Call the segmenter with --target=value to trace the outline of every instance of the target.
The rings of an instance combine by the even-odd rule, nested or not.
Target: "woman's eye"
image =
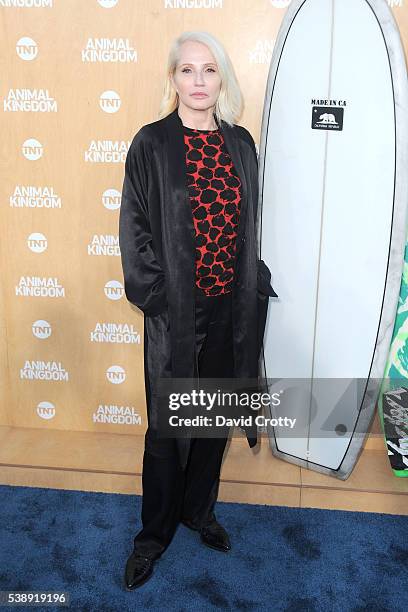
[[[183,71],[181,72],[186,72],[191,70],[189,68],[185,68],[181,70]],[[215,72],[215,69],[211,68],[208,68],[207,71]]]

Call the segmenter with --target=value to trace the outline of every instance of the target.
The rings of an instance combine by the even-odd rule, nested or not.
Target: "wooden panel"
[[[408,478],[398,478],[393,475],[385,449],[384,451],[372,450],[364,450],[360,456],[356,466],[348,479],[344,481],[340,480],[335,480],[336,484],[336,489],[342,490],[371,491],[369,492],[403,493],[408,494]],[[302,486],[323,487],[333,488],[334,479],[328,476],[320,474],[316,472],[302,468],[301,472]]]
[[[236,437],[228,442],[221,471],[221,480],[219,494],[219,501],[299,507],[311,507],[408,514],[408,479],[397,479],[392,474],[385,451],[364,450],[350,478],[344,482],[289,464],[272,456],[267,438],[262,438],[260,444],[254,449],[250,449],[245,438]],[[55,431],[51,437],[48,432],[36,429],[0,427],[0,484],[92,491],[113,492],[127,494],[141,494],[141,476],[144,440],[139,436],[77,432]]]
[[[85,471],[81,472],[76,470],[71,471],[67,470],[35,468],[25,468],[11,467],[0,465],[0,474],[1,484],[8,485],[60,489],[78,491],[86,491],[142,495],[141,474],[116,474],[89,472]]]
[[[267,437],[262,437],[260,441],[256,447],[251,450],[245,438],[234,438],[228,443],[224,457],[222,469],[222,477],[229,481],[241,481],[263,483],[277,485],[281,484],[300,485],[300,468],[296,466],[283,461],[273,456]]]
[[[333,489],[326,489],[302,488],[301,499],[301,507],[307,507],[366,512],[387,513],[401,515],[408,515],[408,496],[384,493],[373,493],[358,491],[348,491],[346,492]]]
[[[228,502],[235,502],[253,504],[261,504],[275,506],[300,507],[300,488],[296,486],[281,486],[252,483],[226,482],[221,480],[218,500]]]

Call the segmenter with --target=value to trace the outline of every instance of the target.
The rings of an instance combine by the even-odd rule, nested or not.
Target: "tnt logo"
[[[116,113],[119,109],[121,105],[121,99],[118,93],[111,90],[107,90],[100,95],[99,104],[102,110],[107,113]]]
[[[113,366],[109,367],[106,373],[106,376],[109,382],[113,384],[121,384],[125,381],[126,377],[125,371],[121,366],[115,365],[111,365]]]
[[[37,140],[33,138],[25,140],[22,146],[22,153],[25,158],[30,161],[35,161],[41,158],[43,154],[43,145]]]
[[[51,326],[47,321],[43,320],[36,320],[32,325],[32,331],[34,336],[39,339],[46,339],[50,337],[52,332]]]
[[[121,202],[121,194],[118,190],[114,189],[106,189],[102,195],[102,200],[103,206],[107,209],[112,211],[120,208]]]
[[[35,253],[40,253],[44,252],[47,248],[47,240],[45,236],[41,233],[36,232],[29,235],[27,239],[27,244],[31,251]]]
[[[106,283],[104,289],[105,295],[108,299],[113,300],[117,300],[121,299],[124,294],[124,287],[120,282],[115,280],[111,280]]]
[[[16,44],[16,50],[17,54],[22,60],[29,61],[35,59],[38,53],[38,47],[36,42],[32,39],[28,37],[21,37]]]
[[[39,417],[46,420],[49,420],[55,417],[56,411],[54,404],[50,402],[46,401],[42,401],[37,405],[37,409],[36,410]]]
[[[343,126],[343,117],[344,109],[342,108],[323,106],[312,106],[312,129],[337,130],[342,130]]]

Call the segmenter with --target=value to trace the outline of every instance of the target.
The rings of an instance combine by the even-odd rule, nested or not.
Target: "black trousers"
[[[188,519],[198,528],[211,524],[215,519],[214,508],[218,495],[220,471],[224,452],[228,437],[218,438],[192,438],[188,462],[185,471],[180,467],[175,438],[156,438],[149,425],[145,437],[145,447],[143,461],[142,484],[143,493],[141,518],[143,527],[134,538],[134,548],[137,552],[156,559],[167,549],[181,520]],[[197,287],[196,292],[196,339],[199,376],[203,378],[233,378],[233,363],[231,293],[208,297]]]

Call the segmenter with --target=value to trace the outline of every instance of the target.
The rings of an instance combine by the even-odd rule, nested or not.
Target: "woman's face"
[[[205,45],[199,42],[193,41],[186,41],[181,45],[179,60],[172,78],[173,85],[178,93],[180,104],[185,106],[192,110],[206,110],[215,106],[219,95],[221,84],[221,79],[216,61],[209,48]],[[199,93],[206,94],[201,97],[193,95]]]

